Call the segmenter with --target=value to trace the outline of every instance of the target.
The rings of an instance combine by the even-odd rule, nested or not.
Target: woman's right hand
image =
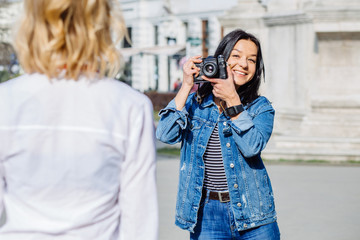
[[[202,61],[201,55],[191,57],[189,60],[187,60],[183,66],[183,81],[182,86],[186,86],[192,88],[194,84],[194,75],[197,76],[199,75],[200,71],[200,70],[195,64],[201,63]]]
[[[194,85],[194,75],[196,76],[200,73],[200,69],[194,64],[203,62],[200,55],[197,56],[192,57],[188,60],[187,60],[183,66],[183,80],[182,85],[175,98],[176,109],[178,110],[182,110],[182,109],[185,105],[187,98],[188,97],[191,90]]]

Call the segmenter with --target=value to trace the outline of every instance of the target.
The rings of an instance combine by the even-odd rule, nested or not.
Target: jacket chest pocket
[[[189,122],[187,132],[185,136],[187,144],[197,144],[199,133],[200,135],[201,129],[204,123],[202,121],[195,119],[191,119]],[[195,141],[197,142],[194,142]]]
[[[189,129],[190,131],[194,131],[198,130],[202,127],[203,123],[203,122],[196,119],[192,119],[191,121],[190,119]]]

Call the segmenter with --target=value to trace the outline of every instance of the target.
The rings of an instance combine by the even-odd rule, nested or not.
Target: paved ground
[[[267,168],[271,179],[275,195],[276,207],[278,214],[278,221],[283,240],[360,240],[360,225],[358,221],[360,214],[360,166],[330,166],[310,164],[306,165],[276,164],[267,164]],[[160,209],[160,236],[159,240],[178,240],[189,239],[189,234],[175,226],[174,221],[174,214],[179,162],[178,158],[158,156],[158,189]]]

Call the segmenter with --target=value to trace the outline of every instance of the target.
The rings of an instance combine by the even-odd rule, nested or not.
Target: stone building
[[[129,69],[127,76],[131,75],[130,80],[132,86],[143,91],[150,90],[155,90],[164,92],[172,90],[172,85],[176,80],[182,76],[181,67],[185,56],[200,55],[206,56],[214,52],[222,36],[222,28],[219,22],[219,17],[224,15],[225,11],[236,5],[236,0],[227,0],[225,5],[223,2],[214,0],[185,0],[181,1],[169,0],[120,0],[131,39],[131,47],[125,42],[124,46],[130,47],[122,50],[127,62],[126,69]]]
[[[14,23],[19,15],[20,10],[22,5],[21,1],[11,1],[0,0],[0,71],[4,70],[9,69],[11,70],[11,66],[15,63],[15,52],[12,46],[11,42],[11,30],[14,25]]]

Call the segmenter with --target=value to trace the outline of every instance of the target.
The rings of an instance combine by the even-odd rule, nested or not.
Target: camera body
[[[208,56],[207,58],[202,58],[202,62],[200,63],[196,63],[195,65],[200,69],[200,73],[196,78],[194,75],[194,83],[206,82],[207,81],[202,78],[202,76],[205,76],[209,78],[215,78],[226,79],[227,77],[226,63],[223,55],[220,55],[216,58],[212,56]]]

